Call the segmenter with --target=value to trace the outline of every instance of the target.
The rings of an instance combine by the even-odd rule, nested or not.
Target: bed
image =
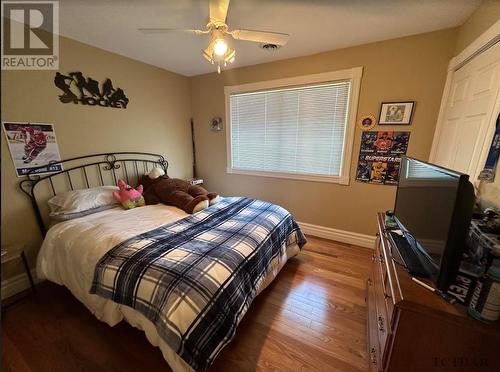
[[[305,243],[305,238],[289,213],[279,206],[253,199],[238,197],[223,198],[221,202],[193,215],[171,206],[153,205],[127,210],[117,206],[53,224],[47,217],[46,201],[58,194],[116,184],[117,179],[123,178],[130,184],[135,184],[138,178],[153,167],[161,167],[167,173],[168,164],[162,156],[155,154],[127,153],[99,154],[64,160],[65,170],[54,174],[38,175],[36,167],[21,184],[21,189],[30,197],[44,240],[37,259],[37,273],[39,277],[64,286],[100,320],[112,326],[123,320],[143,331],[151,344],[159,347],[166,361],[174,371],[202,371],[207,369],[224,346],[231,341],[238,325],[254,298],[271,283],[289,258],[297,254]]]

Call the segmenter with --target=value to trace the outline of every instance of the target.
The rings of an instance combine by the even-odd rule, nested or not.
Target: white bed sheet
[[[73,294],[81,302],[99,319],[112,327],[124,319],[133,326],[144,331],[148,340],[151,344],[160,348],[165,359],[174,371],[192,371],[191,367],[184,362],[159,336],[152,322],[133,309],[89,293],[93,278],[96,264],[107,252],[119,243],[127,239],[165,224],[173,222],[187,216],[185,212],[177,208],[163,205],[152,205],[124,211],[121,207],[115,208],[72,220],[59,223],[50,228],[43,243],[37,259],[37,276],[41,279],[47,279],[58,284],[66,286]],[[289,258],[295,256],[299,251],[298,245],[292,245],[287,248],[283,257],[274,260],[272,264],[273,268],[256,292],[260,293],[274,279]]]

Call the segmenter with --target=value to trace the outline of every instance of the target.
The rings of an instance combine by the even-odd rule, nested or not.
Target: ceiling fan
[[[196,35],[203,35],[210,34],[211,38],[207,47],[203,50],[202,54],[207,60],[213,64],[217,64],[217,70],[219,74],[221,70],[221,65],[225,66],[235,60],[236,51],[230,47],[227,41],[228,35],[237,40],[242,40],[256,42],[263,44],[269,44],[277,46],[282,46],[287,43],[289,36],[288,34],[273,32],[240,29],[230,30],[226,23],[226,19],[230,0],[209,0],[209,20],[205,30],[193,29],[152,28],[139,28],[138,30],[147,34],[157,34],[175,32],[181,32]]]

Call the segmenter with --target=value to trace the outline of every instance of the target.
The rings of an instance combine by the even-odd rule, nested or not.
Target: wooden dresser
[[[410,372],[451,371],[500,371],[500,323],[485,324],[468,316],[465,306],[451,305],[435,294],[415,283],[401,264],[401,259],[396,248],[392,244],[385,229],[383,213],[377,215],[379,229],[373,259],[372,272],[367,282],[367,293],[366,297],[368,313],[367,327],[368,339],[369,365],[370,371]]]

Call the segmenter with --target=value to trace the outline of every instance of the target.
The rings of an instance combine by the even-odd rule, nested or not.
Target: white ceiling
[[[227,22],[231,29],[242,28],[289,33],[291,37],[287,45],[275,52],[264,51],[255,43],[243,41],[231,41],[237,52],[236,61],[231,67],[237,67],[310,54],[387,39],[452,27],[462,24],[479,5],[482,0],[231,0]],[[202,57],[201,52],[208,42],[208,36],[197,36],[186,34],[145,35],[136,30],[141,27],[204,28],[208,20],[208,0],[61,0],[60,5],[60,31],[62,35],[184,75],[191,76],[215,71],[215,67],[210,64]]]

